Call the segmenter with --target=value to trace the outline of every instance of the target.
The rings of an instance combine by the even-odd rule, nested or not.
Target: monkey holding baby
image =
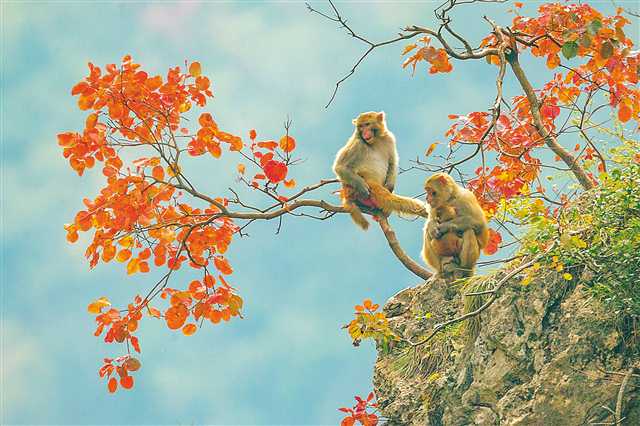
[[[461,277],[468,277],[473,275],[475,265],[479,257],[481,249],[487,245],[489,238],[489,232],[486,217],[474,194],[470,191],[456,184],[452,177],[444,173],[437,173],[427,179],[425,183],[426,198],[430,208],[430,216],[424,227],[424,242],[422,252],[423,260],[441,276],[444,274],[445,259],[453,258]]]
[[[392,193],[394,189],[398,172],[398,156],[394,135],[387,129],[384,112],[365,112],[352,121],[356,129],[345,145],[338,151],[333,167],[334,171],[343,185],[342,196],[343,206],[350,214],[354,222],[364,230],[368,228],[369,224],[362,212],[361,207],[367,210],[380,211],[386,216],[394,212],[411,214],[428,218],[428,211],[423,203],[411,198],[399,196]]]

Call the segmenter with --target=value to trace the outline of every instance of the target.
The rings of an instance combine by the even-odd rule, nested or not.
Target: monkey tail
[[[428,210],[424,204],[417,200],[407,197],[396,195],[392,193],[382,185],[373,181],[366,181],[370,189],[371,197],[375,204],[387,215],[391,214],[392,212],[401,213],[406,213],[427,218],[429,215]]]
[[[362,229],[366,231],[369,227],[369,223],[364,216],[359,208],[353,203],[347,200],[343,200],[343,206],[349,213],[354,223]]]

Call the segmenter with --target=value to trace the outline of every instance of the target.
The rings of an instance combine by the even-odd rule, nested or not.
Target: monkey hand
[[[437,229],[438,231],[438,224],[434,221],[430,220],[427,227],[427,233],[430,239],[432,240],[436,240],[440,237],[436,236],[438,235]]]
[[[361,200],[365,200],[370,198],[370,189],[368,185],[365,181],[361,181],[363,182],[354,182],[353,188],[355,192],[356,197]]]
[[[455,228],[455,227],[449,223],[442,223],[444,224],[439,224],[431,228],[431,237],[437,240],[441,239],[444,235],[456,229]]]

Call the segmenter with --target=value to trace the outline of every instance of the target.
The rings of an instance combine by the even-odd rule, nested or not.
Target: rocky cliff
[[[599,424],[640,424],[640,377],[632,369],[640,360],[629,348],[628,333],[610,313],[581,286],[566,281],[557,273],[525,285],[506,285],[493,304],[479,316],[447,327],[427,343],[413,347],[405,342],[384,349],[380,346],[374,373],[374,382],[382,414],[390,425],[576,425]],[[430,334],[437,322],[460,315],[481,306],[489,295],[462,296],[469,293],[478,293],[498,280],[498,276],[476,279],[462,287],[437,279],[402,291],[388,301],[384,309],[394,331],[417,343]],[[469,299],[465,308],[463,299]]]

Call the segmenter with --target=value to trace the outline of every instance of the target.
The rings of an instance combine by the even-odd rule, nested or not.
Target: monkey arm
[[[478,234],[487,227],[484,214],[482,211],[478,212],[473,212],[469,214],[459,214],[454,219],[438,224],[433,231],[437,240],[443,235],[449,232],[453,232],[462,233],[469,229],[473,229],[476,234]]]
[[[391,154],[389,159],[387,172],[384,185],[391,193],[394,190],[398,172],[398,155],[394,148]]]
[[[471,192],[462,189],[451,205],[455,208],[456,216],[450,220],[440,223],[435,231],[438,238],[449,232],[455,232],[462,233],[469,229],[473,229],[476,234],[480,234],[487,226],[486,219],[483,211],[475,197]]]
[[[369,187],[363,178],[356,173],[354,173],[352,169],[347,166],[336,166],[334,170],[341,182],[345,185],[352,187],[359,197],[364,198],[369,198]]]

